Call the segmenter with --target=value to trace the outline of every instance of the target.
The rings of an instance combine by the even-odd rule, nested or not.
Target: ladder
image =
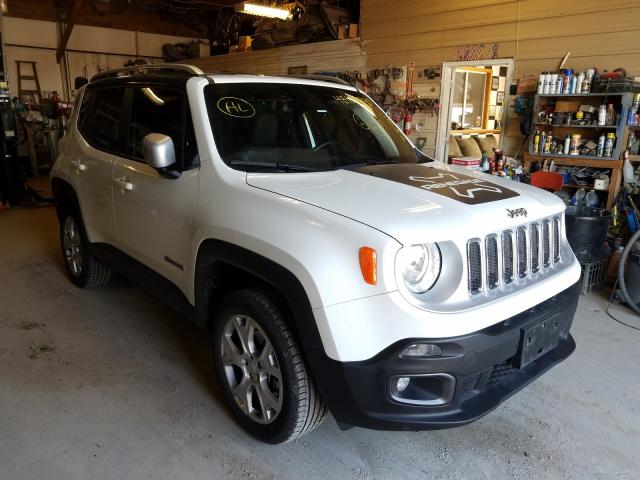
[[[28,98],[32,98],[32,103],[38,105],[42,103],[42,95],[36,65],[37,62],[33,61],[24,61],[16,60],[18,91],[18,97],[21,102],[28,103]],[[27,89],[23,88],[23,81],[30,81],[35,83],[35,89]],[[31,67],[31,75],[23,73],[22,67],[26,67],[30,65]]]

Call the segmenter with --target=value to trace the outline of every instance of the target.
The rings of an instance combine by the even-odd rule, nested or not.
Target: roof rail
[[[191,65],[183,64],[176,64],[161,63],[157,64],[149,64],[126,67],[111,70],[94,75],[90,80],[93,81],[100,79],[121,77],[137,74],[171,73],[175,72],[182,73],[186,73],[194,76],[199,75],[204,75],[204,72],[199,68]]]
[[[294,78],[311,80],[331,82],[332,83],[336,83],[349,86],[354,86],[342,79],[337,77],[325,75],[315,74],[309,74],[307,75],[288,75],[289,77]]]

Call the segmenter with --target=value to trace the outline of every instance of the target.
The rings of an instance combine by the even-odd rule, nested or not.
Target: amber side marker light
[[[374,248],[368,247],[361,247],[359,250],[359,259],[361,271],[365,282],[371,285],[376,285],[377,281],[377,254]]]

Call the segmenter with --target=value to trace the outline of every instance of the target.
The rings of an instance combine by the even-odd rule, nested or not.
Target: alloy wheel
[[[264,331],[254,319],[246,315],[237,314],[230,317],[225,323],[220,340],[220,353],[225,379],[233,397],[241,411],[252,420],[260,424],[269,424],[273,422],[281,411],[283,406],[283,393],[282,374],[273,345]]]
[[[70,216],[66,218],[63,231],[63,243],[64,253],[69,269],[74,276],[78,277],[82,274],[83,264],[83,260],[82,241],[78,225],[76,221],[73,217]]]

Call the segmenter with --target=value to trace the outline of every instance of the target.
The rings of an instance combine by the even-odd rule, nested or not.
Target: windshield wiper
[[[236,160],[232,160],[227,163],[233,166],[242,166],[260,168],[274,169],[281,170],[287,172],[291,171],[298,172],[317,172],[318,170],[314,168],[297,165],[293,165],[280,162],[260,162],[254,161]]]
[[[384,159],[380,159],[372,157],[364,159],[360,162],[341,165],[340,168],[355,168],[374,165],[395,164],[400,163],[396,160]]]

